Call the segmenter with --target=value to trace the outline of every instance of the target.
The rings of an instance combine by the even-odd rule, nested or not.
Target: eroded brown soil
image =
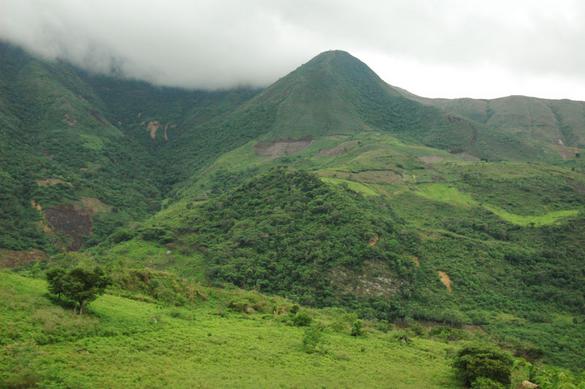
[[[254,148],[257,155],[271,157],[275,158],[296,153],[304,149],[309,146],[313,141],[309,139],[302,139],[300,140],[281,140],[270,142],[260,142],[255,145]]]

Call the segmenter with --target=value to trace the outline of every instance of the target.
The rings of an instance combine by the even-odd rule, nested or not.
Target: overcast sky
[[[585,0],[296,0],[0,0],[0,38],[20,45],[38,54],[51,58],[59,57],[94,71],[107,72],[114,68],[121,69],[125,75],[164,85],[203,88],[222,88],[244,85],[264,86],[273,82],[320,52],[331,49],[346,50],[364,61],[387,82],[427,97],[467,97],[490,98],[513,94],[585,100]]]

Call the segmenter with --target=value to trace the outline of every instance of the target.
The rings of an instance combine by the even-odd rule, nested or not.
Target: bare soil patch
[[[161,128],[161,125],[159,121],[155,120],[153,121],[149,121],[147,124],[147,130],[149,133],[152,140],[155,140],[156,138],[157,131]]]
[[[262,156],[273,157],[273,158],[296,153],[306,148],[312,143],[312,139],[303,139],[299,140],[282,140],[270,142],[261,142],[257,143],[254,147],[256,154]]]
[[[442,162],[444,159],[443,157],[431,155],[432,156],[426,156],[418,157],[417,159],[426,164],[433,164]]]
[[[452,291],[452,283],[447,273],[446,273],[442,271],[438,271],[438,274],[440,279],[444,286],[448,289],[449,293],[453,292]]]
[[[580,151],[580,149],[575,147],[571,147],[565,146],[565,144],[559,138],[558,143],[558,144],[554,146],[563,160],[567,160],[575,158],[576,156]]]
[[[71,184],[61,179],[57,178],[48,178],[46,179],[36,180],[37,185],[43,187],[56,185],[60,184],[64,185],[68,185],[70,186]]]
[[[86,211],[81,211],[71,204],[65,204],[52,207],[45,209],[45,215],[46,219],[51,229],[70,238],[70,242],[67,247],[68,250],[75,251],[79,250],[82,246],[84,237],[92,234],[92,224],[90,215]]]
[[[33,262],[38,262],[46,260],[48,258],[46,254],[42,251],[38,250],[32,250],[20,251],[0,249],[0,268],[14,268],[26,265]]]
[[[374,235],[368,242],[368,245],[371,247],[375,247],[379,241],[379,237],[378,235]]]
[[[350,271],[340,268],[333,269],[330,274],[333,282],[343,294],[351,294],[363,297],[392,297],[400,290],[401,282],[390,270],[387,265],[379,261],[368,261],[363,264],[362,269],[358,272]]]
[[[44,210],[41,205],[33,201],[32,206],[36,209],[43,212],[44,216],[44,221],[42,227],[45,233],[58,233],[68,238],[67,250],[76,251],[82,247],[84,238],[92,234],[92,218],[98,213],[107,212],[111,211],[111,207],[96,198],[84,197],[79,202],[71,204],[63,204],[48,208]]]
[[[73,127],[77,124],[77,120],[67,113],[65,113],[64,116],[63,120],[69,127]]]

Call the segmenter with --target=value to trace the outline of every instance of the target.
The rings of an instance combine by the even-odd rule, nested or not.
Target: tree
[[[502,384],[505,388],[511,384],[511,374],[513,363],[512,357],[508,354],[493,348],[484,346],[468,346],[459,351],[454,362],[454,366],[467,386],[478,387],[486,387],[487,381],[491,381]]]
[[[100,295],[104,293],[106,288],[111,282],[110,278],[105,274],[101,268],[97,267],[92,270],[88,270],[81,268],[76,268],[69,271],[68,272],[62,269],[54,269],[46,275],[49,282],[49,290],[60,298],[61,296],[74,303],[74,308],[79,314],[83,313],[86,306]]]
[[[53,268],[47,272],[46,277],[49,284],[49,289],[50,293],[54,294],[59,298],[61,298],[64,291],[64,280],[66,273],[64,269],[60,268]]]

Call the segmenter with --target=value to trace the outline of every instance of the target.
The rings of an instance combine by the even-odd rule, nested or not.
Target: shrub
[[[471,385],[471,389],[505,389],[505,386],[499,382],[493,380],[485,377],[480,377],[475,380]]]
[[[157,242],[161,244],[171,243],[174,239],[173,233],[165,228],[159,227],[146,227],[140,230],[140,235],[143,240]]]
[[[457,370],[459,375],[463,380],[466,385],[470,386],[477,380],[481,378],[485,378],[501,384],[507,387],[511,382],[511,373],[513,361],[510,355],[490,347],[480,346],[468,346],[459,351],[454,362],[454,366]],[[491,386],[485,386],[486,388]]]
[[[363,324],[361,320],[357,320],[353,322],[351,330],[351,336],[357,337],[358,336],[362,336],[363,334]]]
[[[299,312],[292,318],[293,325],[300,327],[303,327],[310,326],[312,322],[312,317],[310,316],[305,312]]]
[[[309,326],[304,332],[302,346],[303,344],[303,350],[307,353],[314,353],[318,352],[322,353],[326,350],[323,349],[323,339],[322,328],[319,326]]]
[[[127,229],[120,229],[111,234],[110,237],[111,242],[115,244],[123,242],[130,240],[134,237],[134,233],[131,231]]]

